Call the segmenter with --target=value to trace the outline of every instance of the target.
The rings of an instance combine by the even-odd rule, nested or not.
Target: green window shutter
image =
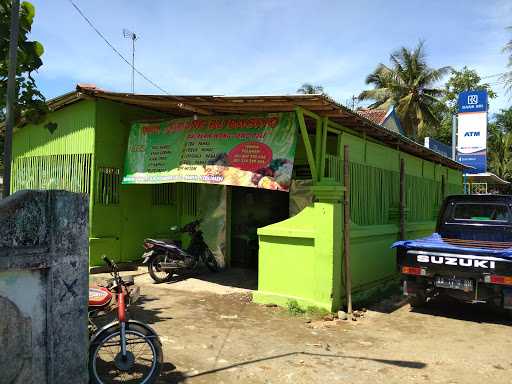
[[[119,189],[121,178],[120,173],[120,169],[113,167],[99,167],[96,180],[95,201],[96,203],[104,205],[114,205],[119,204]]]

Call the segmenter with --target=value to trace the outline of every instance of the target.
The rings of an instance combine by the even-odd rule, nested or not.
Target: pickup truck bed
[[[468,302],[489,302],[512,311],[512,196],[466,195],[448,197],[442,206],[437,225],[437,232],[426,238],[396,242],[393,247],[397,249],[397,265],[403,277],[404,294],[411,296],[411,304],[420,305],[436,295],[448,295]]]

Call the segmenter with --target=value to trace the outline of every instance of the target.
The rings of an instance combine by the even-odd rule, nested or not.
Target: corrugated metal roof
[[[60,96],[47,102],[51,110],[56,110],[82,99],[93,98],[109,100],[162,112],[175,116],[237,114],[292,111],[298,106],[306,109],[320,116],[326,116],[333,121],[353,130],[362,133],[396,149],[434,162],[443,164],[454,169],[464,169],[465,166],[431,150],[398,133],[386,129],[367,118],[356,113],[322,94],[306,95],[301,94],[293,95],[230,96],[214,95],[156,95],[121,93],[105,91],[90,85],[84,86],[78,85],[76,91]]]

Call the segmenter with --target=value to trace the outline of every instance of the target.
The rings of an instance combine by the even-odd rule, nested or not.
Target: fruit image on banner
[[[160,122],[136,122],[131,127],[127,149],[123,184],[152,184],[176,182],[219,184],[288,191],[290,185],[298,134],[296,117],[293,112],[260,114],[249,116],[245,115],[174,119]]]

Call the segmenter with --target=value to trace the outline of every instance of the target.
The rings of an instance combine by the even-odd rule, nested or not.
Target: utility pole
[[[3,196],[6,197],[10,195],[10,190],[12,146],[12,137],[15,120],[14,107],[17,99],[16,84],[16,73],[17,53],[19,33],[19,0],[12,0],[11,7],[11,17],[10,30],[9,51],[8,76],[6,102],[6,127],[4,147],[4,161]]]
[[[135,55],[135,40],[137,39],[137,35],[133,32],[127,29],[123,29],[123,36],[132,40],[132,63],[131,67],[132,67],[131,88],[132,94],[134,94],[134,77],[135,69],[134,65]]]

